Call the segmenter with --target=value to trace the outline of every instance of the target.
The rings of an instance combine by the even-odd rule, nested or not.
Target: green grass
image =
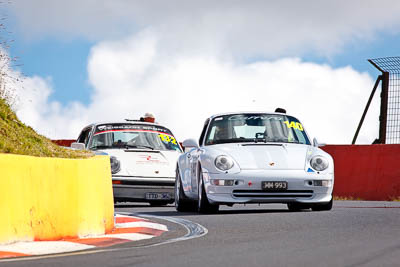
[[[334,196],[333,196],[334,201],[335,200],[342,201],[361,201],[364,199],[351,197]]]
[[[400,202],[400,196],[396,196],[398,197],[391,197],[390,200],[396,202]]]
[[[15,113],[2,97],[0,97],[0,153],[5,153],[45,157],[74,158],[85,158],[93,156],[93,153],[88,151],[81,151],[65,149],[53,143],[47,138],[37,133],[30,127],[22,123],[17,117]]]

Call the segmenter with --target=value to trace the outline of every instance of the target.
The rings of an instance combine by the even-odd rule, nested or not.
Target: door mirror
[[[85,144],[83,143],[79,143],[75,142],[71,144],[71,148],[73,149],[80,150],[85,150]]]
[[[199,148],[199,146],[196,140],[192,139],[186,139],[182,144],[183,148],[184,147],[186,153],[188,147],[189,148],[191,149],[194,148]]]
[[[316,147],[322,147],[326,145],[325,143],[318,143],[317,139],[315,138],[313,138],[313,146]]]

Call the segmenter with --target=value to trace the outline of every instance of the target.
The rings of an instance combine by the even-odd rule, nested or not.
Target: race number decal
[[[293,122],[285,121],[284,122],[288,128],[293,128],[298,130],[303,131],[303,127],[302,127],[301,123],[292,121]]]
[[[159,134],[160,139],[164,142],[168,143],[171,142],[176,145],[177,145],[177,143],[176,139],[172,136],[171,136],[164,134]]]

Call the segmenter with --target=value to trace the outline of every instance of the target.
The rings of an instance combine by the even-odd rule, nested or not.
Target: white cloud
[[[15,107],[17,115],[21,121],[35,129],[39,133],[53,139],[76,138],[84,124],[88,124],[89,119],[86,115],[87,109],[81,104],[77,102],[70,103],[65,106],[56,101],[50,101],[49,97],[53,91],[50,77],[45,79],[37,76],[25,77],[19,86],[15,87],[17,98]]]
[[[72,103],[65,105],[48,99],[52,89],[51,80],[33,76],[26,80],[24,87],[30,91],[21,93],[23,102],[18,113],[21,118],[40,132],[53,138],[75,138],[82,126],[93,121],[139,117],[146,111],[153,111],[159,120],[174,130],[180,139],[198,136],[205,118],[217,112],[244,110],[262,110],[273,111],[277,106],[284,107],[302,120],[310,133],[329,143],[350,143],[373,84],[371,77],[365,73],[359,73],[350,67],[338,68],[301,61],[301,55],[313,53],[329,56],[339,51],[349,42],[372,40],[377,32],[399,32],[400,18],[400,1],[309,1],[305,2],[291,1],[243,1],[237,0],[205,1],[124,1],[71,0],[67,1],[38,0],[34,1],[14,1],[11,6],[21,31],[31,39],[50,35],[65,38],[86,38],[98,42],[91,50],[88,63],[89,81],[93,87],[90,104]],[[360,142],[371,143],[377,136],[379,98],[376,97],[359,138]]]
[[[371,40],[380,31],[398,33],[400,22],[400,2],[396,0],[332,1],[272,1],[256,0],[252,1],[230,0],[214,1],[210,0],[196,1],[178,0],[160,1],[156,0],[136,1],[115,0],[111,1],[85,0],[71,0],[67,1],[41,0],[29,1],[13,1],[11,8],[17,19],[20,31],[30,38],[53,35],[62,38],[84,38],[97,41],[122,38],[127,35],[137,33],[150,26],[157,33],[163,46],[167,47],[169,51],[178,50],[182,53],[193,55],[205,53],[228,57],[232,55],[243,60],[254,57],[263,57],[274,59],[284,56],[298,56],[305,53],[316,53],[327,55],[338,52],[349,42]]]
[[[24,98],[33,101],[23,106],[19,113],[22,119],[43,133],[48,132],[52,138],[75,138],[83,126],[90,122],[115,119],[138,118],[147,110],[155,113],[157,120],[171,129],[180,140],[188,138],[198,138],[204,121],[210,115],[221,112],[246,110],[263,111],[272,111],[277,107],[285,107],[288,112],[301,120],[310,134],[327,143],[350,143],[373,85],[371,77],[365,73],[360,73],[349,67],[334,69],[327,65],[304,62],[297,58],[285,58],[274,61],[263,61],[247,64],[208,55],[180,55],[179,51],[167,53],[168,49],[163,48],[158,35],[149,29],[130,38],[112,42],[101,42],[92,48],[88,64],[89,80],[94,88],[91,97],[91,102],[87,107],[77,103],[64,106],[56,102],[49,102],[48,97],[51,92],[51,83],[37,77],[29,78],[24,86],[33,91]],[[374,102],[359,138],[361,143],[371,143],[377,136],[379,103]]]

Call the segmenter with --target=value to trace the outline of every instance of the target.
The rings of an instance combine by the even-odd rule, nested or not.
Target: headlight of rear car
[[[234,165],[233,159],[229,157],[224,155],[222,155],[217,157],[216,157],[215,161],[215,165],[219,170],[224,171],[231,169]]]
[[[110,158],[111,170],[112,174],[114,174],[120,171],[120,169],[121,165],[119,160],[114,156],[111,156]]]
[[[317,171],[323,171],[327,169],[329,165],[329,163],[327,159],[325,157],[321,156],[317,155],[319,156],[315,156],[311,159],[310,164],[313,169]]]

